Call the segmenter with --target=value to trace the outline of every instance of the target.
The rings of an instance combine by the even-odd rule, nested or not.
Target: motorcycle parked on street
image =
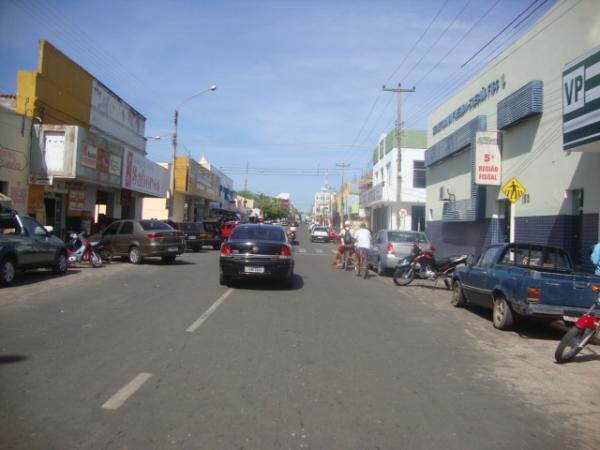
[[[102,266],[103,262],[109,263],[112,259],[112,254],[102,241],[90,241],[85,232],[79,233],[80,234],[74,233],[69,234],[69,239],[67,243],[67,248],[68,256],[67,261],[70,265],[83,262],[88,262],[95,268]]]
[[[450,289],[450,279],[457,266],[467,263],[467,255],[452,256],[444,259],[436,259],[434,255],[435,250],[432,245],[424,252],[416,241],[409,256],[399,261],[393,273],[393,280],[396,285],[401,286],[405,286],[409,284],[416,278],[432,280],[436,282],[440,279],[444,280],[446,288]]]
[[[590,341],[600,330],[600,315],[596,313],[596,309],[600,309],[600,285],[591,284],[592,291],[597,292],[598,296],[588,311],[576,320],[575,325],[569,329],[569,330],[561,340],[555,352],[555,359],[557,363],[564,363],[569,361],[575,357]]]

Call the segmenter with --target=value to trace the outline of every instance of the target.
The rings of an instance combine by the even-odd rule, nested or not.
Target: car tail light
[[[223,244],[221,247],[220,251],[220,255],[223,256],[231,256],[231,249],[229,245],[227,244]]]
[[[538,303],[540,300],[540,290],[541,289],[537,288],[528,287],[527,290],[527,300],[530,302],[534,303]]]
[[[387,246],[387,253],[389,254],[393,254],[394,248],[393,250],[393,245],[392,243],[388,243]]]
[[[290,258],[292,255],[291,251],[287,246],[283,246],[285,247],[282,247],[280,252],[280,256],[284,258]]]
[[[147,234],[146,237],[150,239],[155,239],[159,237],[159,235],[155,233],[149,233],[151,234]]]
[[[598,285],[592,284],[591,286],[591,290],[594,292],[600,292],[600,285]]]

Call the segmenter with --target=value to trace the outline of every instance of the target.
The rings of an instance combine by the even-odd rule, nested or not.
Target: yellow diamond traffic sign
[[[525,187],[513,176],[502,188],[501,190],[508,199],[513,203],[519,200],[526,191]]]

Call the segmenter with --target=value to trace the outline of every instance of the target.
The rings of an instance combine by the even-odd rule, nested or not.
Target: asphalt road
[[[493,331],[485,312],[453,309],[447,305],[448,292],[419,286],[400,289],[373,274],[367,281],[331,267],[333,244],[310,244],[305,227],[300,229],[296,258],[296,274],[293,289],[287,290],[260,282],[240,283],[232,289],[218,285],[218,252],[187,253],[168,267],[153,261],[139,266],[117,262],[99,269],[81,268],[60,279],[43,273],[25,274],[16,286],[0,290],[0,449],[9,449],[491,449],[536,449],[593,448],[599,442],[593,426],[573,418],[568,406],[571,400],[584,399],[598,377],[600,360],[592,355],[582,364],[556,367],[550,354],[539,355],[539,348],[552,349],[561,335],[544,330],[540,339]],[[557,383],[574,383],[568,396],[542,384],[550,373]],[[589,406],[573,409],[580,414],[589,408],[593,423],[597,423],[598,382]],[[506,363],[498,348],[516,349]],[[527,392],[541,387],[549,391],[542,397]]]

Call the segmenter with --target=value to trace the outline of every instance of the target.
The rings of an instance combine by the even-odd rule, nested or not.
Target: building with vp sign
[[[515,42],[484,67],[468,82],[430,115],[428,121],[428,148],[424,155],[427,172],[427,232],[440,254],[467,253],[479,254],[485,245],[513,241],[559,246],[568,251],[575,264],[590,270],[588,248],[599,240],[600,184],[600,27],[600,9],[596,0],[559,1]]]

